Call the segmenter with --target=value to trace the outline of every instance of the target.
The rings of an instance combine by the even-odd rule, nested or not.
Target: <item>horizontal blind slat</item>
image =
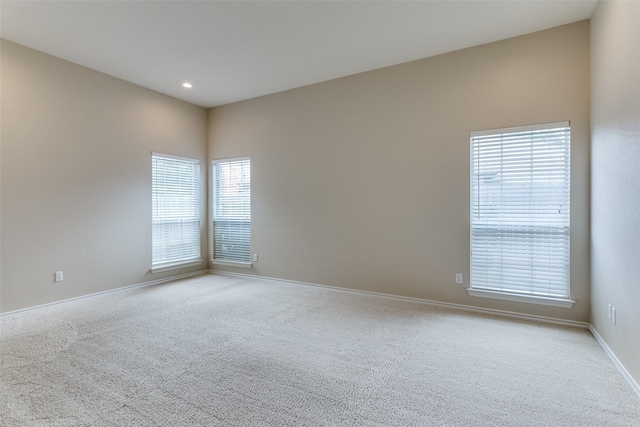
[[[214,232],[214,243],[213,247],[214,259],[231,261],[250,262],[251,240],[251,199],[250,176],[250,159],[241,159],[240,160],[222,161],[214,162],[213,172],[214,220],[213,224]]]
[[[199,259],[201,255],[200,250],[200,236],[199,203],[198,195],[199,189],[199,160],[179,159],[153,154],[152,159],[152,266]]]
[[[553,129],[511,130],[507,133],[496,132],[488,135],[471,135],[471,161],[472,165],[471,182],[471,287],[523,294],[569,298],[569,234],[570,212],[569,206],[570,178],[570,128],[560,126]]]

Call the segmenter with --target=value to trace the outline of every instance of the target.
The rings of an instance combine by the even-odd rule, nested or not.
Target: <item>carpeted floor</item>
[[[0,318],[0,426],[510,426],[640,426],[640,402],[588,331],[474,314],[413,302],[315,287],[219,275],[206,275],[162,285],[123,291]]]

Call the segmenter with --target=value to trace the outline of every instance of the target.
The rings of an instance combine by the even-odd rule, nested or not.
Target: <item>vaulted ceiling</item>
[[[0,35],[6,39],[204,107],[216,106],[486,43],[529,33],[589,18],[596,5],[597,0],[531,1],[349,1],[67,1],[4,1],[0,3]],[[182,86],[185,81],[194,85],[189,89]]]

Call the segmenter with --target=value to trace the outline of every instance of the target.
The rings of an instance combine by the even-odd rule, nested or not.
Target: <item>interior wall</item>
[[[1,132],[1,253],[0,311],[6,312],[198,270],[207,265],[150,275],[151,259],[151,151],[200,159],[202,166],[202,251],[206,257],[206,110],[19,45],[3,40],[1,44],[2,75],[1,80],[2,127]],[[54,271],[64,271],[64,282],[54,283]]]
[[[591,322],[632,376],[640,383],[640,184],[640,43],[640,2],[599,1],[591,22],[592,93],[591,106],[592,140],[592,313]],[[616,308],[616,324],[611,323],[608,318],[608,303]]]
[[[250,271],[214,265],[223,270],[406,296],[587,322],[589,318],[589,22],[585,21],[541,32],[223,106],[209,110],[209,160],[250,156],[252,168],[252,250],[260,256]],[[569,309],[470,297],[466,290],[469,284],[469,150],[470,131],[561,121],[571,120],[572,139],[571,206],[571,296],[577,303]],[[455,285],[455,273],[463,273],[465,285]]]

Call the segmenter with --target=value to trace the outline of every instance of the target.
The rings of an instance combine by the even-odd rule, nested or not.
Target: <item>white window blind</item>
[[[570,176],[570,130],[568,122],[471,133],[471,289],[494,291],[530,296],[557,298],[569,298]]]
[[[214,161],[213,165],[214,237],[214,260],[247,263],[251,261],[251,199],[250,176],[250,159],[245,158],[222,161]]]
[[[199,170],[200,165],[198,160],[175,157],[153,153],[152,161],[152,267],[159,268],[199,260],[201,256],[200,249],[200,226],[198,210]]]

